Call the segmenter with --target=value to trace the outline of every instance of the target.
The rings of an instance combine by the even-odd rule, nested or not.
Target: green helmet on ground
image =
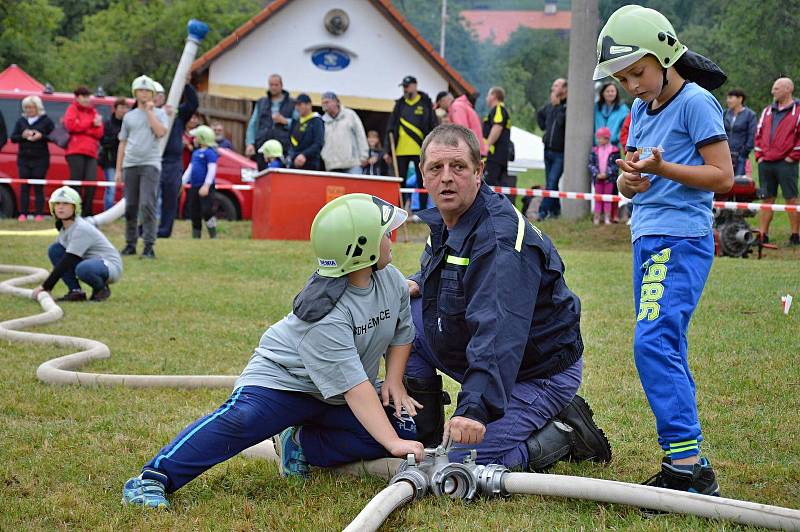
[[[75,207],[74,217],[80,216],[81,210],[81,198],[78,192],[67,186],[62,186],[54,191],[51,195],[48,201],[51,215],[55,218],[55,210],[54,203],[66,203],[73,204]]]
[[[133,80],[131,87],[132,92],[135,97],[135,90],[146,90],[151,91],[155,96],[156,90],[155,82],[148,76],[142,75]]]
[[[598,62],[593,77],[596,81],[607,77],[631,65],[649,53],[653,55],[665,69],[674,66],[680,57],[687,51],[687,47],[680,42],[672,25],[667,18],[655,10],[636,5],[626,5],[615,11],[608,20],[600,33],[597,43]]]
[[[336,278],[377,263],[380,257],[381,241],[385,233],[392,231],[401,225],[407,218],[407,212],[378,197],[365,194],[347,194],[333,200],[320,210],[313,221],[311,231],[311,244],[318,261],[320,276]]]

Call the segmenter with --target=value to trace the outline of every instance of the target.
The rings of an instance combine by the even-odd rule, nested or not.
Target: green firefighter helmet
[[[51,195],[48,201],[51,215],[55,218],[55,203],[66,203],[73,204],[75,207],[74,217],[80,216],[81,210],[81,198],[78,192],[68,186],[62,186],[54,191]]]
[[[326,204],[317,214],[312,224],[311,233],[311,244],[317,258],[319,275],[325,277],[340,277],[357,270],[377,264],[380,256],[381,241],[385,233],[393,231],[407,219],[407,212],[388,202],[375,196],[360,193],[341,196]]]
[[[602,79],[628,67],[646,55],[652,54],[665,69],[674,66],[680,57],[687,51],[687,47],[680,42],[672,25],[661,13],[655,10],[636,5],[627,5],[620,8],[613,13],[601,31],[597,43],[598,62],[593,76],[594,80]]]

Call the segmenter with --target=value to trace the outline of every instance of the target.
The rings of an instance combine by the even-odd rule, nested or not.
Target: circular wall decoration
[[[341,9],[331,9],[324,17],[324,23],[328,32],[334,35],[340,35],[347,31],[350,22],[347,13]]]
[[[313,63],[317,68],[328,71],[339,71],[348,67],[351,61],[350,56],[347,52],[339,49],[328,47],[320,48],[312,52],[311,57]]]

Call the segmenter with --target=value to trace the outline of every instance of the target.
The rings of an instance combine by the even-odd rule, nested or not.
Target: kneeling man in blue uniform
[[[518,470],[543,471],[560,459],[610,461],[612,452],[604,433],[595,425],[588,403],[576,394],[582,380],[583,348],[580,330],[580,300],[565,284],[563,262],[549,238],[528,222],[508,200],[482,183],[483,169],[478,140],[470,130],[458,125],[442,125],[433,130],[422,144],[420,165],[424,185],[437,207],[418,213],[431,230],[421,261],[421,270],[407,281],[413,299],[411,307],[417,333],[406,371],[407,391],[425,407],[416,418],[418,439],[430,448],[441,442],[445,432],[456,445],[449,454],[452,461],[459,461],[473,448],[478,451],[478,463],[499,463]],[[454,416],[444,424],[444,405],[447,399],[438,369],[461,384]]]

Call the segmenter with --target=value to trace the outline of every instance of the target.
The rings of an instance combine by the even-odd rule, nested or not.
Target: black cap
[[[417,83],[417,79],[413,76],[408,76],[404,77],[400,85],[401,86],[405,87],[411,84],[415,84]]]
[[[308,103],[308,104],[312,103],[312,101],[310,97],[306,94],[304,93],[300,93],[295,99],[295,103]]]
[[[443,98],[449,94],[449,92],[447,91],[441,91],[436,95],[435,102],[436,103],[437,103]]]

